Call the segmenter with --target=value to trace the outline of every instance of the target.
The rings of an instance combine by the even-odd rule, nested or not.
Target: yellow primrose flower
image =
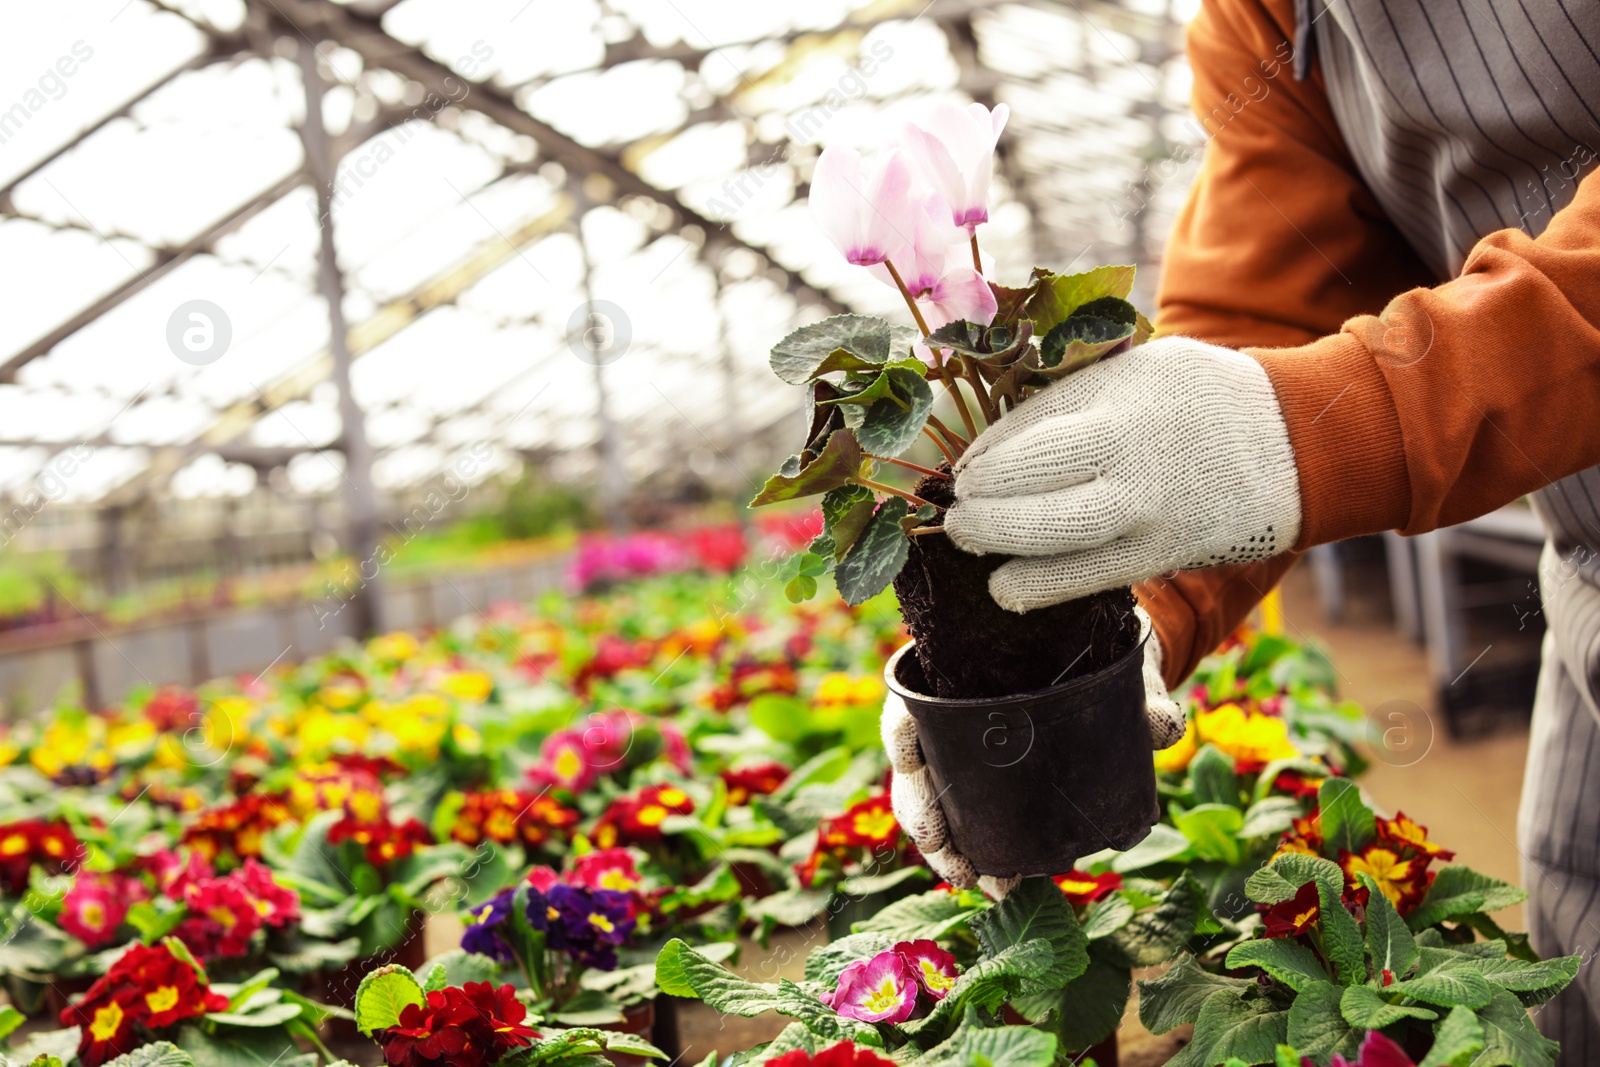
[[[322,753],[342,744],[352,751],[361,751],[370,735],[370,729],[365,721],[356,715],[337,713],[321,707],[314,707],[299,719],[297,735],[303,750],[309,753]]]
[[[142,747],[156,737],[157,731],[154,723],[147,719],[140,719],[135,721],[113,725],[108,732],[107,745],[114,749],[129,747]]]
[[[1154,762],[1157,771],[1177,773],[1184,771],[1198,752],[1197,731],[1194,721],[1190,720],[1187,724],[1184,735],[1171,746],[1154,754]]]
[[[402,752],[429,757],[436,755],[445,734],[447,723],[441,719],[417,716],[399,716],[392,719],[386,724],[389,732],[395,739],[397,746]]]
[[[1299,750],[1289,741],[1287,723],[1280,717],[1246,711],[1237,704],[1230,703],[1197,712],[1195,723],[1200,744],[1211,743],[1238,762],[1264,763],[1300,755]]]
[[[443,691],[460,700],[471,702],[483,702],[488,698],[494,687],[493,679],[486,672],[476,671],[455,671],[447,674],[441,679],[440,687]]]
[[[375,659],[393,662],[405,662],[417,654],[421,646],[413,635],[405,631],[397,631],[371,639],[367,647],[368,654]]]
[[[214,700],[207,712],[203,725],[206,743],[213,748],[226,749],[249,740],[249,723],[254,711],[254,704],[244,697],[230,696]]]
[[[457,747],[467,753],[475,753],[481,750],[482,741],[480,733],[476,729],[465,723],[456,723],[452,731],[452,738]]]
[[[20,754],[21,749],[8,739],[0,740],[0,766],[7,766],[13,763]]]
[[[339,680],[320,688],[314,699],[329,708],[339,710],[350,708],[361,700],[365,695],[365,688],[345,680]]]

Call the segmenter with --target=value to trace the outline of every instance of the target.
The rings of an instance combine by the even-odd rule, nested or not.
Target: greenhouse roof
[[[21,7],[0,50],[0,267],[10,299],[0,323],[0,492],[21,496],[54,469],[67,498],[116,504],[167,491],[181,497],[248,493],[274,467],[277,487],[306,494],[335,490],[344,474],[337,368],[319,263],[318,165],[303,146],[323,143],[339,166],[325,197],[342,278],[351,393],[363,412],[375,486],[392,491],[436,477],[464,447],[487,441],[502,465],[519,454],[544,459],[562,477],[587,477],[596,468],[599,384],[627,476],[642,479],[668,461],[717,468],[742,436],[792,429],[800,397],[767,371],[766,349],[793,325],[847,308],[894,314],[896,294],[840,259],[809,221],[804,182],[822,145],[872,146],[936,96],[1010,105],[992,220],[979,234],[1002,277],[1023,275],[1032,264],[1151,263],[1187,182],[1153,179],[1151,165],[1193,139],[1181,126],[1189,86],[1180,33],[1189,12],[1161,1],[809,0],[356,0],[83,0]],[[304,62],[315,48],[325,142],[306,123]],[[602,360],[582,340],[590,328],[616,331]],[[610,324],[587,320],[587,299],[606,302]]]

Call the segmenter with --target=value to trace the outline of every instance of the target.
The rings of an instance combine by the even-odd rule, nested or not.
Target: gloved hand
[[[890,690],[880,719],[883,743],[892,767],[891,802],[896,818],[935,872],[958,889],[979,886],[992,898],[1003,898],[1020,879],[978,875],[970,862],[956,850],[950,840],[940,797],[935,793],[920,751],[916,723],[903,701]],[[1162,677],[1162,649],[1144,607],[1135,607],[1146,640],[1143,672],[1146,694],[1146,710],[1155,751],[1167,748],[1185,735],[1186,714],[1170,696]]]
[[[1262,559],[1292,549],[1299,535],[1301,515],[1297,467],[1278,400],[1262,365],[1242,353],[1180,336],[1147,343],[1071,375],[1031,397],[980,435],[956,466],[956,502],[946,513],[943,526],[956,546],[973,554],[1000,553],[1023,557],[996,568],[989,591],[1002,607],[1020,612],[1140,581],[1165,572]]]

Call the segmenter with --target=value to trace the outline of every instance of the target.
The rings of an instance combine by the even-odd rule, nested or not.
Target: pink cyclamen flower
[[[819,227],[851,264],[866,266],[882,263],[893,251],[910,241],[916,223],[915,204],[911,196],[911,171],[901,152],[894,151],[867,165],[856,150],[831,145],[822,152],[813,171],[809,197],[810,210]]]
[[[938,194],[948,207],[953,224],[972,232],[977,225],[988,221],[988,196],[996,144],[1008,118],[1009,110],[1005,104],[998,105],[991,111],[976,102],[963,108],[947,102],[937,106],[924,122],[908,124],[904,131],[904,141],[922,179]]]
[[[912,967],[921,988],[935,1000],[942,1000],[948,995],[958,976],[957,965],[954,956],[940,948],[933,940],[920,939],[915,941],[901,942],[893,946],[890,951],[900,953]]]
[[[949,223],[946,208],[938,196],[930,196],[918,205],[916,222],[910,239],[891,252],[888,260],[898,272],[906,289],[917,303],[930,330],[959,319],[988,325],[997,312],[996,298],[987,282],[970,264],[969,253],[963,242],[964,232]],[[868,269],[880,280],[893,286],[894,281],[885,265],[874,265]]]
[[[917,974],[904,955],[890,949],[864,961],[855,961],[845,968],[830,999],[830,1006],[841,1016],[867,1022],[885,1022],[893,1024],[905,1021],[915,1011],[918,988]]]

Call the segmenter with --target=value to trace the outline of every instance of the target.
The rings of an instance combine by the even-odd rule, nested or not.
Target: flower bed
[[[342,1035],[397,1067],[514,1065],[660,1055],[643,1035],[656,996],[699,997],[721,1012],[792,1019],[770,1045],[719,1051],[741,1063],[872,1065],[882,1058],[1042,1067],[1107,1040],[1124,1016],[1136,969],[1169,966],[1141,983],[1140,1014],[1152,1031],[1195,1025],[1178,1063],[1273,1063],[1290,1044],[1317,1063],[1356,1058],[1379,1030],[1423,1062],[1519,1063],[1553,1062],[1522,1010],[1570,981],[1576,960],[1539,961],[1487,917],[1521,893],[1460,867],[1411,820],[1376,816],[1352,782],[1365,729],[1359,710],[1331,700],[1327,664],[1313,651],[1257,634],[1211,658],[1190,692],[1190,736],[1157,759],[1169,815],[1138,848],[1084,858],[1077,870],[1025,883],[1001,902],[936,885],[891,814],[877,732],[882,663],[903,639],[890,604],[793,604],[746,573],[729,574],[729,531],[683,540],[714,573],[679,572],[613,586],[605,595],[505,606],[427,637],[398,632],[265,678],[138,692],[105,713],[62,705],[38,722],[12,727],[0,747],[0,885],[7,922],[0,969],[12,1006],[0,1012],[12,1059],[126,1067],[335,1061]],[[725,967],[742,939],[808,923],[818,930],[802,982],[747,983]],[[686,566],[657,542],[595,551],[629,573]],[[441,913],[467,922],[459,949],[424,960],[423,925]],[[591,554],[585,579],[618,582]]]

